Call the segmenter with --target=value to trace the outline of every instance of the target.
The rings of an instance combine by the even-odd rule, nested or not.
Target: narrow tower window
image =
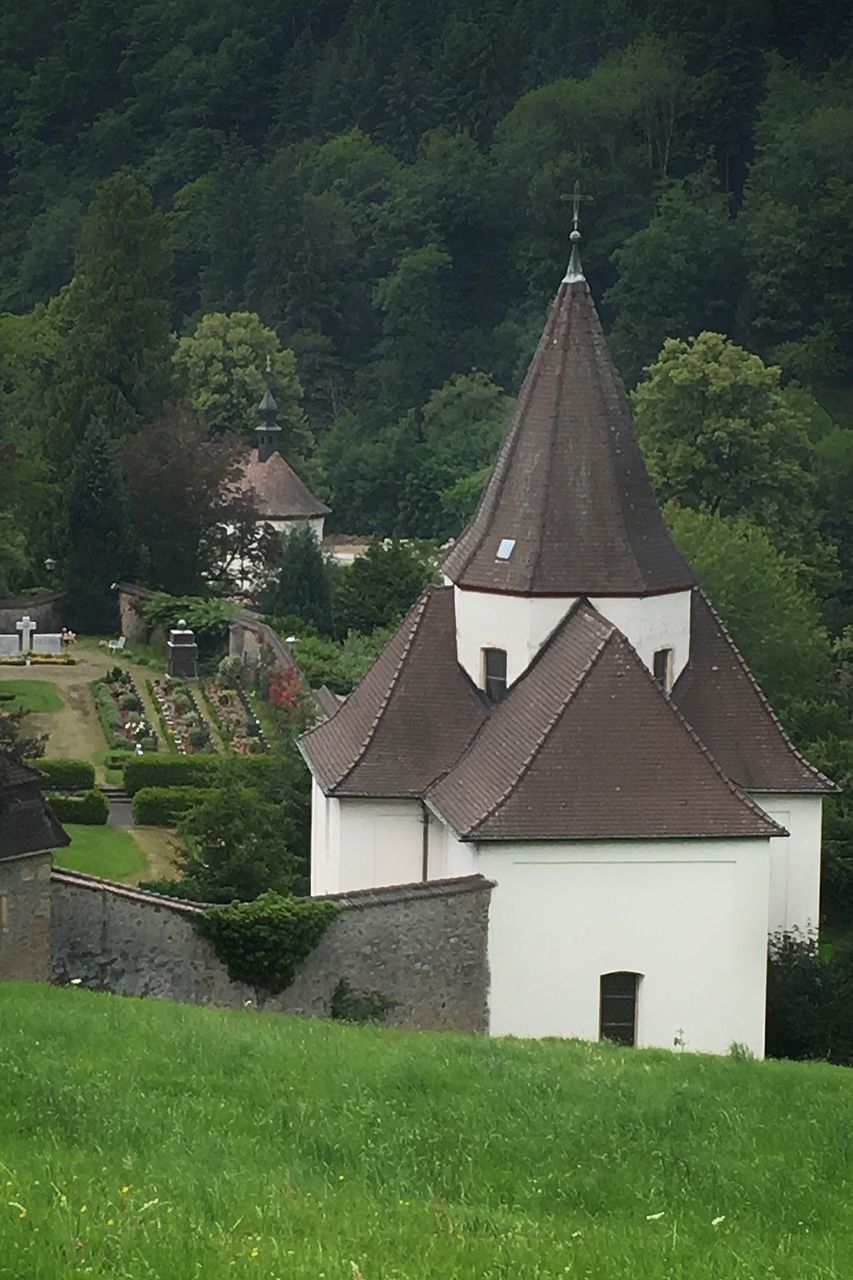
[[[630,972],[613,972],[600,976],[600,1039],[607,1039],[624,1046],[634,1046],[636,1042],[637,1004],[637,991],[641,975]]]
[[[655,651],[653,661],[653,673],[656,680],[665,693],[671,692],[672,682],[673,652],[671,648],[662,648]]]
[[[499,649],[483,649],[484,688],[489,700],[495,703],[499,702],[505,695],[507,686],[507,656],[506,651]]]

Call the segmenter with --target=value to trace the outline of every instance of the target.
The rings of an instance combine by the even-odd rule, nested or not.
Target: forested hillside
[[[210,583],[224,530],[246,530],[252,514],[218,502],[235,464],[235,439],[249,437],[269,357],[288,456],[333,509],[333,527],[353,533],[448,539],[470,514],[567,257],[573,183],[581,182],[584,266],[634,403],[648,462],[673,527],[789,729],[841,783],[853,779],[853,520],[853,13],[847,0],[575,0],[571,5],[540,0],[311,0],[7,0],[0,28],[0,593],[43,584],[47,559],[77,604],[122,575],[185,593]],[[853,914],[852,815],[833,809],[827,860],[839,914]]]

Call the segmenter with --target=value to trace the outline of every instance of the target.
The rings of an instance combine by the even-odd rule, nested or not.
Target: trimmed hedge
[[[93,788],[95,776],[94,766],[85,760],[64,758],[56,759],[41,759],[37,761],[37,768],[47,776],[49,787],[62,791]]]
[[[147,786],[137,791],[133,798],[132,809],[134,822],[139,825],[173,827],[188,811],[209,798],[212,793],[209,788],[195,787],[161,787]]]
[[[57,818],[64,823],[92,825],[106,825],[109,813],[109,804],[105,796],[98,790],[92,789],[84,792],[71,794],[53,793],[49,795],[49,802]]]
[[[131,760],[135,758],[135,752],[132,750],[123,750],[115,749],[107,752],[105,759],[105,768],[118,770],[123,769]]]
[[[219,761],[208,756],[189,757],[177,754],[171,756],[163,755],[147,758],[134,757],[124,767],[124,785],[129,794],[133,796],[143,788],[159,788],[208,787],[214,782],[220,765]]]

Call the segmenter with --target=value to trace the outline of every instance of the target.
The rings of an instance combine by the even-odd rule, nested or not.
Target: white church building
[[[624,389],[612,363],[575,246],[476,515],[446,557],[444,586],[429,588],[411,609],[376,662],[334,716],[302,737],[301,747],[313,774],[312,891],[314,895],[480,873],[494,882],[489,925],[491,1034],[578,1037],[723,1052],[735,1041],[763,1054],[768,932],[818,927],[822,796],[835,787],[794,749],[665,526],[638,445]]]

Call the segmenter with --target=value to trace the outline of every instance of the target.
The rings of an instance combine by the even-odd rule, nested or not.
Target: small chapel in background
[[[665,525],[639,448],[625,392],[611,359],[580,260],[576,224],[571,257],[477,511],[444,560],[444,585],[429,588],[408,613],[366,676],[332,717],[303,736],[300,746],[313,774],[311,886],[314,895],[481,874],[494,883],[489,922],[489,1025],[493,1035],[607,1037],[625,1044],[672,1046],[723,1053],[735,1042],[763,1054],[768,932],[818,928],[822,797],[834,786],[795,750]]]
[[[278,406],[271,390],[268,386],[258,408],[259,421],[256,430],[256,446],[250,449],[243,470],[244,488],[254,490],[261,521],[282,536],[307,525],[311,529],[318,541],[322,543],[325,519],[330,509],[315,496],[286,460],[280,450],[281,428],[277,423]]]

